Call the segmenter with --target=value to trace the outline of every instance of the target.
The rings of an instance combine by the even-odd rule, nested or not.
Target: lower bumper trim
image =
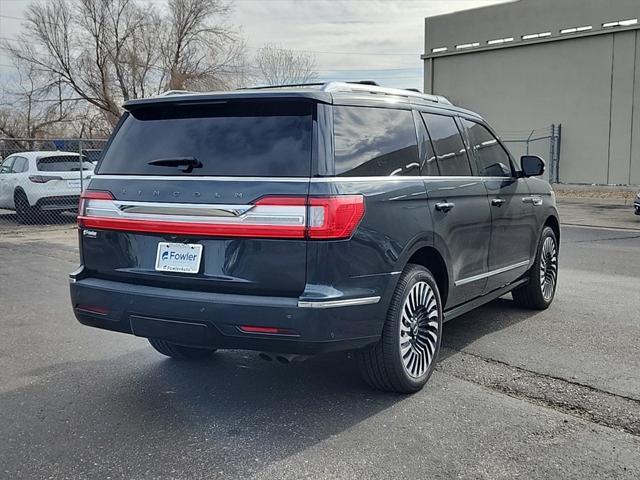
[[[313,308],[317,309],[332,308],[362,305],[375,304],[379,302],[381,297],[379,296],[372,297],[366,297],[350,299],[330,301],[298,301],[298,308]]]

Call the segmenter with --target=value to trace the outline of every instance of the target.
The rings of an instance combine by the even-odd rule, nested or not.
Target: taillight
[[[28,177],[31,182],[34,183],[46,183],[50,181],[57,180],[63,180],[63,178],[59,176],[34,175],[32,175]]]
[[[256,238],[304,239],[343,239],[351,236],[363,218],[365,208],[363,195],[355,195],[306,197],[266,196],[249,205],[224,205],[165,203],[161,204],[144,202],[115,200],[110,192],[85,190],[82,194],[79,206],[78,224],[82,227],[98,229],[185,235]]]
[[[344,196],[320,197],[311,197],[308,199],[309,209],[309,217],[307,234],[310,239],[338,239],[349,238],[355,230],[364,216],[365,210],[364,199],[362,195],[342,195]]]
[[[114,199],[113,195],[107,191],[97,191],[85,190],[81,193],[78,210],[78,225],[83,226],[84,219],[90,216],[97,217],[104,214],[104,209],[111,210],[115,207],[113,203]],[[102,205],[103,209],[99,209]]]

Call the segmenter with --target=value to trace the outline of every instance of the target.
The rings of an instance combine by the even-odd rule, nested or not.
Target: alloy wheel
[[[545,301],[550,301],[554,294],[557,277],[557,266],[558,260],[556,244],[552,237],[546,237],[544,241],[540,258],[540,282],[542,294]]]
[[[419,378],[426,373],[434,359],[439,334],[438,309],[437,301],[434,292],[427,282],[421,281],[414,284],[404,302],[400,324],[400,351],[404,368],[409,375],[414,378]]]

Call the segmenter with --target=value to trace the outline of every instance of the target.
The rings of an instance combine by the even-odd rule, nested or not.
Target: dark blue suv
[[[211,94],[178,93],[128,102],[87,190],[82,195],[79,216],[81,267],[71,275],[71,298],[75,315],[82,324],[144,337],[162,354],[181,359],[206,359],[217,349],[251,349],[280,360],[337,350],[356,350],[364,379],[376,388],[399,392],[414,392],[427,383],[440,349],[443,322],[508,293],[523,307],[542,309],[550,305],[556,289],[560,230],[554,195],[548,183],[531,177],[542,175],[545,163],[537,156],[522,157],[519,167],[480,115],[452,106],[445,98],[363,84],[333,82],[326,84],[243,90]]]

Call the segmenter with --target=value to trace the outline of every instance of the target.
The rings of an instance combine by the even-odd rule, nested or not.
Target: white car
[[[58,151],[33,151],[13,154],[4,159],[0,167],[0,209],[15,210],[19,221],[24,223],[36,218],[43,211],[54,212],[77,210],[81,189],[81,170],[85,187],[93,172],[94,166],[91,162],[83,161],[81,167],[78,153]]]

